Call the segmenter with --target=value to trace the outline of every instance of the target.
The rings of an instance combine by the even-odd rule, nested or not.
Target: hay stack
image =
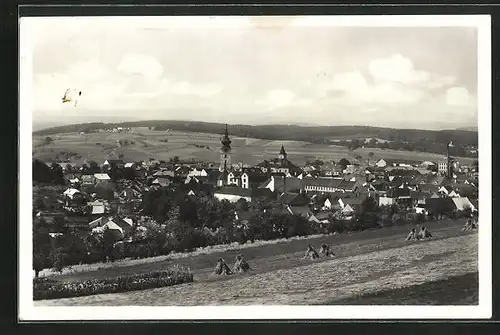
[[[221,257],[217,262],[214,272],[215,275],[231,275],[232,273],[231,269],[228,266]]]
[[[417,240],[419,239],[419,235],[417,235],[416,230],[414,227],[409,233],[406,238],[406,242],[407,241],[413,240],[411,241]]]
[[[240,272],[238,273],[247,272],[251,270],[251,269],[248,263],[244,260],[242,255],[238,255],[236,258],[236,260],[232,270],[235,273]]]
[[[432,234],[429,232],[425,226],[422,226],[418,235],[418,238],[421,239],[425,239],[432,238]]]
[[[319,257],[319,255],[317,251],[310,245],[309,244],[305,254],[304,259],[308,258],[312,260],[318,259]]]
[[[324,257],[334,257],[335,255],[331,250],[330,246],[326,244],[322,244],[319,254]]]

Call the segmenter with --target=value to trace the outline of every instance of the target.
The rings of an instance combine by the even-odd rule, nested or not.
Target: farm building
[[[219,200],[227,200],[230,202],[236,202],[241,199],[245,199],[247,203],[260,198],[269,199],[274,197],[273,193],[269,190],[260,188],[256,189],[245,189],[237,187],[231,186],[227,186],[215,191],[214,196],[216,198]]]

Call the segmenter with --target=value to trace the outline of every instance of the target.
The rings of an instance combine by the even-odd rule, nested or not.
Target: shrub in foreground
[[[33,282],[33,299],[37,300],[66,298],[93,295],[98,294],[117,293],[129,291],[149,289],[170,286],[194,281],[193,276],[189,268],[177,266],[169,270],[123,276],[111,278],[86,280],[87,281],[64,282],[36,279]]]

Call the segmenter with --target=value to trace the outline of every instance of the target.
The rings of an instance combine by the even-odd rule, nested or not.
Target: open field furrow
[[[320,304],[390,289],[399,289],[432,281],[441,280],[478,271],[477,262],[477,234],[432,241],[422,244],[411,244],[407,246],[309,264],[310,265],[255,274],[227,277],[231,279],[212,282],[197,282],[152,290],[47,301],[36,303],[42,305],[209,305],[292,304]]]

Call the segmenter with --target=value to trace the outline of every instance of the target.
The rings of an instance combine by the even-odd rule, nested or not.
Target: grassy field
[[[85,159],[101,162],[109,158],[117,158],[121,153],[126,161],[148,160],[150,158],[155,158],[161,160],[167,160],[175,156],[188,160],[192,159],[219,162],[220,134],[211,134],[170,131],[151,131],[146,128],[134,128],[129,133],[110,133],[104,132],[81,135],[74,133],[61,134],[52,136],[53,143],[46,145],[42,143],[45,137],[33,136],[33,157],[45,160],[55,158],[57,153],[61,151],[71,151],[79,155],[73,161],[81,164]],[[352,160],[359,155],[365,159],[369,157],[369,151],[374,153],[374,160],[385,158],[419,160],[435,160],[440,156],[435,154],[375,149],[377,148],[361,148],[349,153],[347,148],[340,146],[316,144],[298,141],[276,141],[248,138],[233,137],[232,142],[232,156],[234,162],[242,162],[253,165],[258,163],[265,159],[277,158],[282,143],[284,145],[291,161],[302,166],[308,160],[318,159],[339,161],[342,157]],[[119,147],[117,140],[133,141],[135,143]],[[464,164],[470,164],[473,160],[465,158],[460,160]]]
[[[477,305],[478,301],[479,287],[479,282],[478,273],[470,273],[441,280],[428,282],[423,284],[409,286],[402,289],[391,289],[361,296],[358,296],[346,299],[328,302],[328,304],[361,305],[392,305],[396,304],[411,305],[424,305],[428,304],[435,305]]]
[[[76,273],[53,277],[63,280],[75,280],[107,277],[130,273],[137,273],[160,269],[174,263],[188,265],[193,272],[195,282],[174,287],[119,294],[104,295],[39,302],[38,305],[204,305],[293,304],[344,304],[344,300],[386,292],[386,298],[377,298],[393,302],[398,293],[387,293],[388,290],[398,290],[435,281],[451,280],[455,277],[477,272],[477,234],[462,233],[460,223],[451,221],[428,225],[435,237],[431,240],[422,242],[406,242],[403,238],[409,227],[397,227],[344,235],[318,237],[307,240],[295,240],[290,242],[244,249],[243,254],[253,268],[250,274],[216,277],[211,274],[217,258],[222,257],[231,265],[239,250],[231,250],[205,255],[196,255],[180,259],[103,269],[95,271]],[[336,255],[334,259],[327,258],[314,261],[301,259],[308,242],[318,247],[322,243],[330,243]],[[417,294],[417,298],[426,299],[434,305],[447,302],[431,295],[427,298]],[[476,303],[473,294],[468,303]],[[428,296],[430,289],[423,289]],[[474,286],[473,281],[467,284]]]
[[[337,257],[343,257],[385,249],[409,244],[403,239],[412,227],[411,225],[400,226],[388,227],[382,229],[366,230],[361,232],[336,235],[323,235],[300,238],[285,239],[270,241],[257,241],[253,244],[249,243],[244,245],[235,244],[210,247],[187,253],[175,253],[170,255],[134,260],[122,260],[112,263],[104,263],[84,265],[77,265],[64,271],[60,274],[45,270],[41,275],[60,280],[76,280],[111,277],[136,273],[155,271],[173,264],[183,264],[195,271],[195,278],[200,279],[210,273],[215,265],[215,259],[222,258],[228,261],[234,260],[237,254],[242,253],[246,259],[257,265],[260,271],[275,269],[277,267],[301,265],[300,258],[309,243],[317,247],[324,243],[334,246]],[[461,234],[462,221],[445,220],[438,222],[431,222],[425,223],[437,238],[455,237]],[[286,259],[288,263],[282,262]]]

